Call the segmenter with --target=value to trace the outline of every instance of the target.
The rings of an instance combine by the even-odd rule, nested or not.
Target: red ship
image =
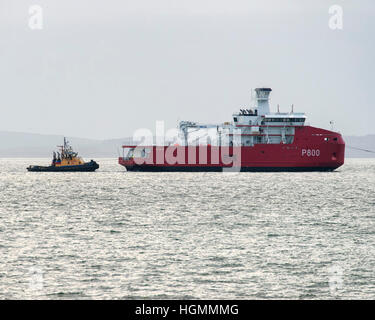
[[[119,164],[123,165],[129,171],[238,171],[332,171],[344,164],[345,143],[340,133],[310,126],[305,124],[306,117],[304,113],[295,113],[292,105],[292,111],[288,113],[270,112],[269,101],[270,88],[257,88],[254,109],[240,109],[240,112],[233,114],[233,122],[226,122],[220,125],[204,125],[188,121],[183,121],[179,123],[180,134],[173,140],[165,142],[163,137],[162,143],[145,145],[128,144],[123,146],[123,156],[119,158]]]

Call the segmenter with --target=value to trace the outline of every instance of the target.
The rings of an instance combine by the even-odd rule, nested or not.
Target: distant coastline
[[[53,150],[61,143],[63,135],[54,135],[14,132],[0,131],[0,158],[39,158],[50,157]],[[127,137],[116,139],[108,139],[102,140],[81,138],[77,137],[68,137],[69,141],[79,152],[84,157],[117,158],[121,151],[121,145],[131,139]],[[375,153],[370,153],[349,148],[354,147],[364,149],[375,150],[375,134],[371,135],[359,136],[343,136],[347,146],[345,154],[347,158],[375,158]]]

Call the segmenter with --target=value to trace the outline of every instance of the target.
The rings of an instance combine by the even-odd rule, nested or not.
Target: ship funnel
[[[256,106],[258,111],[258,115],[265,115],[270,113],[269,102],[269,95],[272,90],[271,88],[257,88],[255,89],[256,95]]]

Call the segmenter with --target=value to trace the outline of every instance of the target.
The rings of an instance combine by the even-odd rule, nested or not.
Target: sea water
[[[96,159],[101,169],[90,173],[47,173],[27,172],[26,167],[31,164],[47,165],[50,159],[0,159],[0,299],[7,299],[290,299],[375,299],[375,159],[347,159],[345,165],[333,172],[287,173],[146,173],[127,172],[113,159]]]

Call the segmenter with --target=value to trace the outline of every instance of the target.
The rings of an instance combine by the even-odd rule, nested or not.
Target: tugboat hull
[[[90,161],[92,162],[87,162],[81,165],[60,166],[31,166],[27,167],[27,170],[31,172],[90,172],[94,171],[99,168],[99,165],[94,161]]]

